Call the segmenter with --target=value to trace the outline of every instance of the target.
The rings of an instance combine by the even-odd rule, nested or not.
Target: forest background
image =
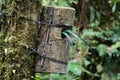
[[[35,33],[36,29],[35,26],[37,25],[33,22],[28,21],[24,21],[19,18],[24,17],[28,17],[32,19],[36,19],[35,15],[39,14],[41,11],[41,6],[44,5],[58,6],[71,7],[75,9],[76,11],[75,25],[73,28],[73,32],[77,34],[86,41],[88,45],[87,46],[82,42],[80,41],[74,45],[76,52],[75,54],[71,54],[73,53],[72,49],[70,49],[71,56],[73,56],[68,66],[68,72],[66,75],[54,74],[40,74],[36,73],[35,78],[35,80],[49,80],[47,79],[54,80],[120,80],[120,67],[119,69],[120,61],[120,31],[119,33],[120,27],[120,1],[118,0],[42,0],[10,0],[0,0],[0,12],[1,10],[0,19],[0,80],[28,80],[33,79],[34,76],[33,76],[31,68],[33,65],[33,61],[32,57],[29,56],[29,51],[24,46],[33,47],[35,39],[36,31]],[[88,47],[89,44],[89,49]]]

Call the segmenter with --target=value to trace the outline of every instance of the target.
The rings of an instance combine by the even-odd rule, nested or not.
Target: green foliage
[[[69,7],[68,2],[67,4],[66,0],[43,0],[43,5],[45,5],[49,6],[47,5],[52,6],[58,6]]]
[[[109,3],[111,4],[112,8],[112,13],[114,13],[116,9],[118,1],[119,3],[120,1],[118,0],[110,0]]]
[[[49,75],[47,74],[45,74],[35,73],[35,79],[33,80],[48,80],[49,79]]]
[[[73,74],[77,76],[81,76],[82,72],[82,70],[79,64],[75,62],[69,62],[68,67],[68,71],[72,72]]]
[[[73,7],[74,6],[78,4],[78,0],[66,0],[69,5]]]
[[[120,46],[120,42],[116,42],[116,44],[112,45],[111,48],[114,49],[119,48]]]
[[[117,80],[120,80],[120,73],[118,73],[117,76]]]
[[[107,49],[105,45],[104,44],[100,44],[97,48],[98,52],[99,52],[99,56],[104,56],[106,53]]]
[[[50,80],[55,80],[61,75],[57,74],[51,74],[50,76]]]
[[[70,7],[70,5],[77,5],[78,1],[79,0],[43,0],[42,4],[43,2],[43,5],[52,6],[59,6],[66,7]]]
[[[91,63],[87,60],[84,59],[85,60],[79,59],[83,61],[83,65],[81,65],[81,61],[80,61],[80,64],[77,62],[77,59],[74,60],[69,62],[69,64],[68,64],[68,73],[69,71],[72,72],[74,75],[76,75],[76,76],[81,76],[81,75],[83,72],[85,72],[90,75],[89,75],[98,76],[100,75],[94,74],[85,69],[83,66],[83,65],[85,66],[88,66]],[[76,44],[77,46],[76,46],[82,52],[83,51],[83,52],[86,52],[84,51],[87,48],[83,46],[83,45],[81,46],[81,43],[78,42],[82,42],[82,43],[85,43],[85,45],[87,45],[87,47],[89,47],[89,45],[86,43],[86,41],[84,41],[85,40],[78,36],[77,34],[75,34],[75,33],[69,30],[66,30],[65,32],[71,33],[72,35],[74,35],[76,39],[78,39],[78,41],[77,44]],[[83,53],[84,55],[81,55],[81,57],[85,55],[85,53]],[[69,40],[70,38],[68,38]],[[67,35],[67,36],[69,36]],[[76,55],[74,54],[74,55]],[[72,40],[72,39],[71,39]],[[77,44],[78,44],[78,45]],[[80,45],[79,44],[80,44]],[[75,56],[74,56],[75,57]]]
[[[95,18],[95,13],[94,15],[95,11],[93,7],[90,7],[90,22],[93,22]]]
[[[51,74],[50,76],[50,80],[71,80],[71,76],[67,75],[54,74]]]
[[[35,73],[35,79],[33,80],[41,80],[40,74],[38,73],[39,74]]]

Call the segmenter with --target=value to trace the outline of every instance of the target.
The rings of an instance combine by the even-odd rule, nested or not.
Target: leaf
[[[70,0],[70,2],[69,0],[70,4],[78,4],[78,0]]]
[[[101,15],[97,10],[96,15],[98,20],[100,21]]]
[[[50,80],[54,80],[58,79],[60,75],[58,74],[50,74]]]
[[[8,53],[8,49],[6,47],[4,50],[5,55],[6,54]]]
[[[0,9],[2,5],[3,4],[3,0],[0,0]]]
[[[90,7],[90,22],[94,22],[93,21],[95,17],[95,13],[94,15],[95,11],[93,7]]]
[[[72,43],[73,45],[73,42],[68,33],[64,32],[61,33],[64,34],[68,39],[71,45]]]
[[[42,3],[44,5],[49,5],[50,3],[51,2],[47,0],[43,0]]]
[[[91,62],[87,60],[85,60],[84,63],[85,66],[89,66],[87,65],[91,64]]]
[[[35,80],[41,80],[40,75],[39,73],[35,73]]]
[[[63,75],[59,76],[60,77],[56,80],[66,80],[66,77]]]
[[[120,73],[117,74],[117,79],[120,80]]]
[[[66,79],[67,80],[72,80],[72,79],[71,75],[65,75]]]
[[[69,62],[68,67],[68,71],[72,72],[73,74],[77,76],[81,76],[82,72],[81,68],[79,64],[74,62]]]
[[[69,7],[69,6],[66,0],[43,0],[43,5],[58,6]]]
[[[105,45],[104,44],[100,44],[97,49],[99,53],[99,56],[104,56],[106,53],[107,49]]]
[[[116,9],[116,4],[115,2],[112,8],[112,13],[114,13]]]
[[[58,0],[58,6],[60,6],[69,7],[69,6],[66,0]]]
[[[101,80],[111,80],[108,74],[106,73],[102,73],[101,78]]]
[[[116,48],[120,47],[120,42],[115,42],[117,43],[111,46],[112,49],[116,49]]]
[[[0,14],[2,11],[2,6],[3,2],[4,1],[0,0]]]
[[[94,20],[96,21],[90,23],[89,26],[92,27],[97,27],[98,26],[100,22],[98,20]]]
[[[68,70],[66,71],[70,72],[69,71],[73,73],[73,74],[77,76],[81,76],[82,72],[86,72],[88,74],[93,76],[100,77],[98,74],[91,73],[91,72],[87,70],[78,63],[75,61],[70,61],[68,64]]]
[[[103,70],[103,68],[101,64],[98,64],[97,67],[97,72],[102,72]]]
[[[67,32],[71,34],[77,39],[80,41],[81,41],[89,47],[88,43],[83,39],[72,31],[71,30],[67,30],[64,32]]]
[[[1,39],[4,34],[1,32],[0,33],[0,37]]]

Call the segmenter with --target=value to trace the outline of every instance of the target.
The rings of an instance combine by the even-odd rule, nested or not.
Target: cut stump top
[[[53,19],[53,24],[57,24],[67,26],[73,26],[74,25],[75,13],[75,9],[68,7],[55,7],[47,6],[43,6],[43,15],[45,13],[47,17],[46,10],[48,10],[51,8],[54,8]],[[48,11],[48,12],[49,12],[50,11]]]

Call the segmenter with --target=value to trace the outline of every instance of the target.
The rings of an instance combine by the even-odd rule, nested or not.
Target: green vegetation
[[[75,26],[74,26],[72,31],[67,31],[62,34],[66,35],[70,42],[71,44],[75,43],[70,48],[70,61],[69,61],[67,74],[64,75],[51,73],[52,74],[42,74],[36,73],[35,78],[35,80],[89,80],[120,80],[120,67],[119,69],[120,63],[120,15],[120,1],[118,0],[43,0],[43,2],[40,1],[42,0],[33,0],[35,1],[29,0],[0,0],[0,4],[2,7],[2,13],[8,13],[7,16],[0,16],[0,70],[0,80],[29,80],[32,78],[31,73],[30,67],[32,66],[32,58],[29,57],[28,51],[23,47],[27,46],[32,47],[34,42],[35,37],[35,27],[33,27],[37,24],[31,22],[20,20],[20,17],[24,17],[23,16],[27,17],[32,18],[31,15],[32,15],[31,11],[36,10],[35,12],[40,12],[41,4],[45,5],[58,6],[72,7],[75,8],[76,12]],[[67,33],[71,33],[70,37]],[[71,39],[71,36],[75,37]]]

